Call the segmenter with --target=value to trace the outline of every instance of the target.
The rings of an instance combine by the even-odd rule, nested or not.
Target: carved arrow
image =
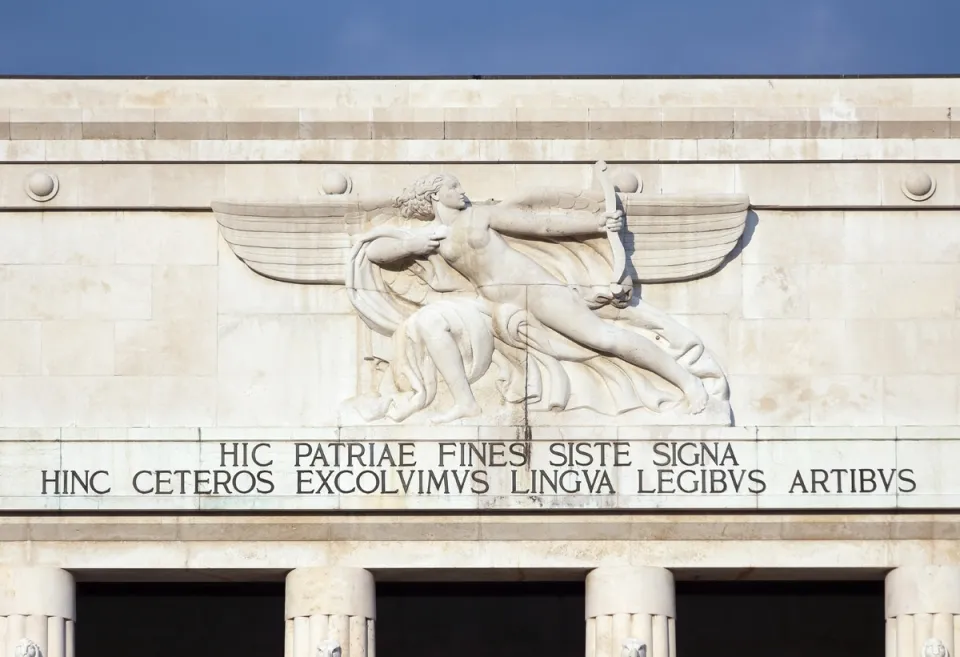
[[[624,294],[628,289],[632,289],[632,281],[626,283],[626,253],[619,232],[606,232],[612,250],[613,258],[613,280],[611,284],[611,290],[616,297]],[[617,210],[617,199],[616,188],[607,173],[607,162],[600,160],[594,166],[594,174],[603,191],[605,199],[605,208],[607,212],[613,212]]]

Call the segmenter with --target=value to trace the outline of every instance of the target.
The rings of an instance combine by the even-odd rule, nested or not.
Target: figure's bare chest
[[[440,242],[439,253],[444,259],[451,263],[455,262],[485,249],[491,241],[489,225],[487,218],[479,213],[472,212],[465,212],[452,224],[448,226],[450,232],[447,238]]]

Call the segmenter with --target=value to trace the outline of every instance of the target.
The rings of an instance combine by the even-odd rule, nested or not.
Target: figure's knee
[[[451,327],[448,321],[440,310],[426,306],[415,313],[409,318],[408,322],[417,332],[426,337],[431,338],[436,338],[451,332]]]

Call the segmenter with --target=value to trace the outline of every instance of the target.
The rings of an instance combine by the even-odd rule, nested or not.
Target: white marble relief
[[[603,162],[594,169],[597,190],[532,189],[501,201],[472,203],[454,175],[425,175],[396,196],[329,195],[307,205],[214,203],[222,233],[238,257],[257,273],[281,281],[305,284],[346,284],[352,305],[370,331],[362,357],[369,368],[369,388],[348,401],[347,407],[368,422],[383,419],[401,422],[424,410],[436,424],[486,413],[473,388],[492,370],[501,404],[525,404],[530,411],[590,410],[609,417],[632,411],[695,417],[694,424],[729,424],[729,389],[725,373],[700,338],[684,325],[640,299],[637,283],[679,282],[710,274],[731,255],[744,230],[749,202],[743,194],[678,197],[619,193]],[[438,411],[438,387],[441,379],[449,392],[449,407]]]

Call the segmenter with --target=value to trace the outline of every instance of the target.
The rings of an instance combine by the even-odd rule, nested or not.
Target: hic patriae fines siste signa
[[[762,654],[954,657],[960,638],[960,78],[865,79],[0,80],[0,657],[149,657],[187,652],[286,657],[550,655],[562,657],[758,657]]]

